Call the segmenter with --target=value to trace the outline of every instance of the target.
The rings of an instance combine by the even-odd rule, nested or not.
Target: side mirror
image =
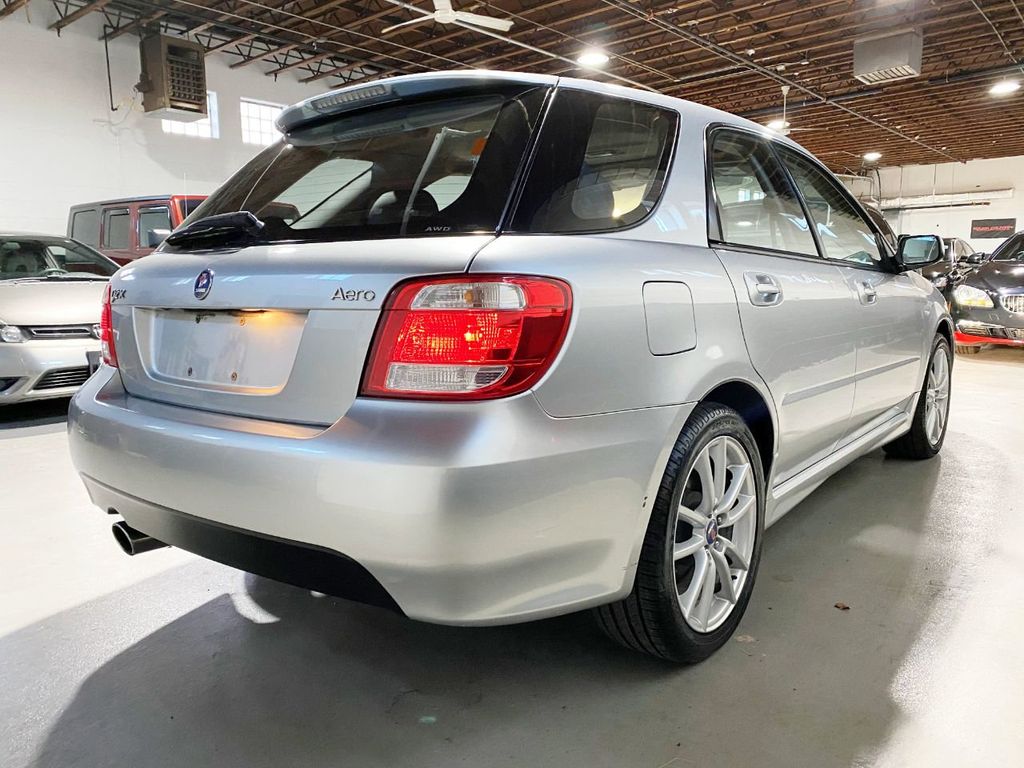
[[[987,257],[987,254],[980,252],[976,252],[969,255],[966,259],[966,263],[972,265],[979,265],[984,263]]]
[[[901,272],[920,268],[943,260],[945,256],[945,251],[943,243],[940,237],[936,235],[901,235],[898,240],[896,260]]]
[[[160,245],[166,237],[170,234],[171,230],[167,229],[153,229],[148,231],[147,236],[147,247],[154,248]]]

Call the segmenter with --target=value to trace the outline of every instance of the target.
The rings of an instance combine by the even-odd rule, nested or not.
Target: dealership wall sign
[[[972,221],[970,238],[974,239],[977,238],[981,239],[986,238],[1004,238],[1014,234],[1016,230],[1016,219],[1011,218],[1007,219],[984,219]]]

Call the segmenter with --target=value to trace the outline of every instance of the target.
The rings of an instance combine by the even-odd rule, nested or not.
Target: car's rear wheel
[[[886,445],[884,449],[889,456],[909,459],[928,459],[936,455],[942,447],[947,427],[951,386],[952,358],[948,340],[940,334],[934,340],[923,387],[920,394],[910,430],[904,435]]]
[[[613,639],[630,648],[673,661],[690,663],[704,660],[728,640],[736,628],[749,600],[759,562],[764,521],[764,478],[758,449],[746,424],[734,410],[716,403],[698,404],[684,428],[672,452],[652,513],[641,553],[633,590],[625,600],[595,609],[599,625]]]

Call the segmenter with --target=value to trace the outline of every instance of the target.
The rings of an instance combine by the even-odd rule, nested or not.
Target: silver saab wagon
[[[401,77],[331,92],[286,109],[277,123],[285,136],[224,183],[152,256],[122,268],[112,281],[101,321],[105,363],[72,402],[69,427],[74,461],[97,507],[121,516],[114,535],[129,554],[170,544],[281,581],[390,607],[418,620],[467,625],[525,621],[593,607],[606,633],[627,646],[679,662],[704,659],[733,633],[751,596],[765,529],[839,468],[880,445],[894,456],[921,459],[935,455],[943,443],[950,388],[952,326],[939,292],[913,269],[943,257],[936,236],[904,238],[891,250],[860,206],[822,165],[793,142],[729,114],[660,95],[556,77],[474,72]]]

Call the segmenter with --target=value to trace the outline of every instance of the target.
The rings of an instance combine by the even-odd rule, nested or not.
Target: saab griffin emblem
[[[204,300],[209,294],[212,288],[213,272],[208,269],[204,269],[197,277],[194,283],[194,287],[193,292],[195,297],[200,300]]]

